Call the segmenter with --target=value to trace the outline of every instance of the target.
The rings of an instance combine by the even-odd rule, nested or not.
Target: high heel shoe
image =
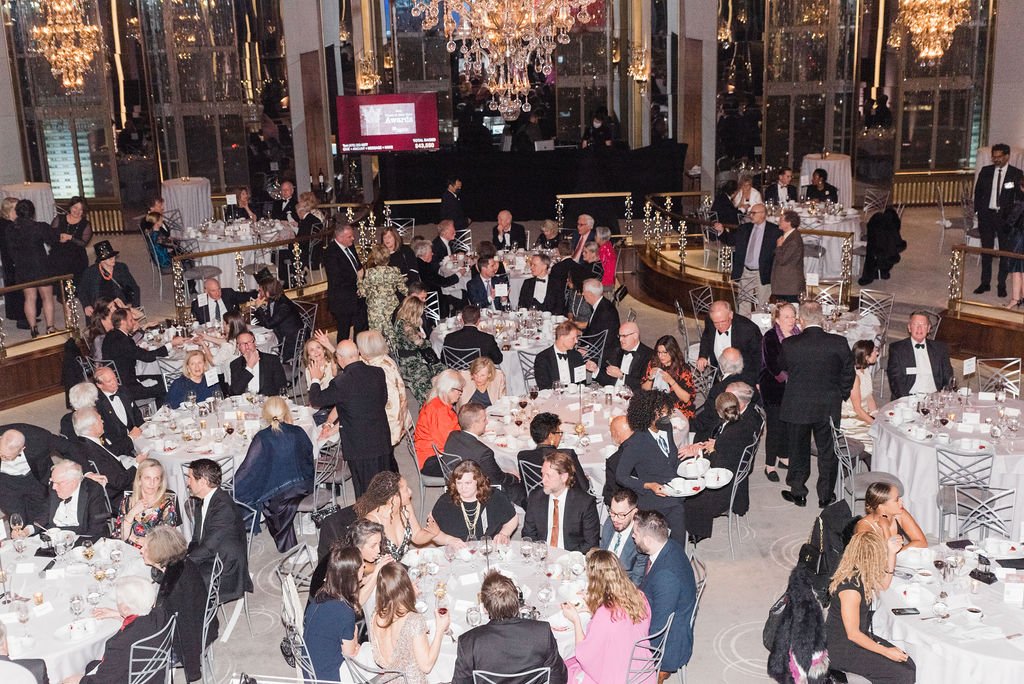
[[[766,467],[764,470],[766,476],[769,481],[774,482],[779,482],[780,478],[778,472],[774,470],[770,471]]]
[[[39,335],[38,329],[34,326],[33,326],[30,331],[31,338],[34,339],[38,337]]]
[[[53,334],[57,332],[56,328],[52,326],[48,326],[46,330],[46,334]]]

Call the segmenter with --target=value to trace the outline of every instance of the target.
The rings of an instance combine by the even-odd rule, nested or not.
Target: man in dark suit
[[[259,295],[253,302],[251,310],[253,322],[273,331],[280,344],[280,357],[283,362],[290,362],[298,352],[301,357],[302,348],[297,349],[299,337],[305,326],[301,309],[284,293],[284,284],[265,268],[256,274],[256,279],[260,286]]]
[[[610,359],[616,356],[619,350],[618,332],[620,325],[620,320],[618,312],[614,304],[607,298],[603,296],[603,286],[600,280],[591,277],[582,283],[582,294],[584,299],[590,307],[592,312],[586,326],[585,334],[588,339],[605,332],[605,339],[601,354],[599,365],[603,365]]]
[[[587,242],[591,242],[596,239],[595,226],[595,221],[593,217],[587,214],[581,214],[577,217],[576,232],[572,234],[571,250],[572,260],[577,263],[581,261],[584,246]]]
[[[241,598],[245,593],[254,591],[248,568],[247,531],[240,511],[230,494],[221,489],[222,470],[218,463],[210,459],[198,459],[190,463],[187,475],[187,487],[193,499],[194,512],[192,538],[188,548],[188,556],[198,566],[208,584],[215,556],[219,555],[224,565],[220,588],[220,601],[226,603]]]
[[[641,342],[639,328],[635,322],[625,322],[620,325],[617,332],[617,348],[615,352],[604,360],[603,367],[596,380],[603,385],[627,386],[634,391],[639,390],[649,362],[654,350]]]
[[[533,491],[527,504],[522,533],[523,537],[546,540],[550,546],[567,550],[585,553],[600,544],[600,521],[593,497],[573,487],[575,467],[568,454],[554,450],[545,456],[541,471],[541,486]]]
[[[255,292],[239,292],[231,288],[222,288],[217,278],[209,278],[204,281],[204,292],[196,297],[191,304],[192,315],[199,324],[204,325],[212,321],[219,324],[227,313],[237,312],[242,304],[250,300],[255,296]]]
[[[274,199],[271,214],[271,219],[298,222],[298,218],[296,210],[297,202],[295,195],[295,186],[293,182],[289,180],[285,180],[280,185],[280,191],[281,199]]]
[[[1010,148],[1007,144],[992,145],[991,154],[992,164],[984,166],[980,172],[974,188],[974,209],[978,217],[978,225],[983,248],[994,249],[996,237],[1002,250],[1010,250],[1009,226],[1005,222],[1005,214],[1012,206],[1014,197],[1024,175],[1020,169],[1009,164]],[[981,282],[973,293],[980,294],[991,290],[992,256],[982,255]],[[1009,263],[1007,259],[1000,258],[997,280],[997,295],[1002,298],[1007,296],[1006,281]]]
[[[464,247],[459,245],[456,239],[456,228],[454,223],[450,220],[442,220],[438,225],[437,229],[438,233],[431,243],[433,253],[432,258],[432,262],[436,266],[440,267],[445,258],[452,257],[457,253],[466,251]]]
[[[550,668],[550,684],[567,684],[567,670],[558,650],[558,644],[547,622],[527,619],[519,617],[519,590],[512,579],[492,570],[484,577],[480,593],[481,603],[489,618],[487,623],[469,630],[459,637],[455,666],[452,684],[475,684],[473,671],[482,671],[507,674],[546,667]]]
[[[64,437],[57,435],[37,426],[25,423],[8,423],[0,426],[0,438],[5,433],[12,430],[18,432],[22,437],[22,446],[21,450],[31,472],[42,484],[48,484],[51,468],[53,464],[52,456],[56,454],[65,459],[74,451],[74,444]]]
[[[929,317],[923,312],[913,312],[910,317],[907,326],[910,337],[891,344],[886,372],[888,378],[892,400],[913,394],[928,394],[948,387],[954,378],[948,350],[945,343],[927,338],[931,327]]]
[[[807,483],[810,473],[810,444],[812,431],[818,454],[818,474],[817,489],[819,506],[823,508],[833,501],[837,470],[837,462],[831,433],[830,420],[839,426],[842,401],[849,396],[854,380],[853,357],[846,339],[841,336],[827,333],[821,328],[824,319],[818,302],[807,302],[800,306],[799,321],[803,332],[783,340],[779,364],[781,369],[788,372],[786,389],[780,409],[780,419],[787,424],[790,453],[789,469],[786,480],[790,490],[782,492],[782,498],[799,506],[807,506]]]
[[[45,661],[41,659],[10,659],[6,627],[0,623],[0,676],[6,684],[28,684],[33,681],[37,684],[49,684],[48,674]]]
[[[766,203],[781,204],[788,202],[796,202],[798,194],[796,189],[791,183],[793,175],[792,169],[788,167],[783,167],[778,174],[777,182],[770,185],[764,189],[764,199]]]
[[[132,401],[151,398],[162,404],[166,390],[161,376],[137,376],[136,365],[139,361],[150,363],[168,355],[171,349],[183,346],[185,342],[184,338],[176,336],[169,342],[152,350],[142,349],[132,337],[139,326],[128,309],[117,309],[111,315],[112,329],[105,335],[102,347],[102,358],[113,363],[121,382],[121,386]],[[153,381],[150,385],[143,384],[143,380]]]
[[[706,399],[690,423],[689,427],[690,431],[695,433],[695,441],[702,441],[711,438],[717,428],[722,423],[715,406],[718,396],[725,392],[729,386],[735,383],[743,383],[748,389],[744,399],[748,403],[761,404],[761,399],[744,369],[742,355],[734,348],[728,348],[722,351],[720,358],[721,370],[724,377],[713,384],[709,391]]]
[[[625,415],[613,416],[609,424],[610,434],[613,442],[618,449],[605,460],[605,482],[602,492],[602,497],[606,507],[610,507],[613,495],[623,486],[616,480],[616,473],[622,454],[622,444],[632,436],[632,430]]]
[[[776,223],[767,222],[765,204],[756,204],[751,207],[748,216],[751,220],[742,224],[733,231],[724,232],[724,226],[720,223],[714,224],[714,229],[721,237],[721,243],[734,247],[731,278],[743,292],[748,292],[756,296],[758,303],[763,304],[767,303],[771,294],[771,273],[777,240],[783,234]],[[746,303],[750,310],[748,314],[754,310],[754,304]]]
[[[520,291],[518,308],[544,311],[554,314],[560,314],[564,308],[564,284],[559,286],[550,275],[551,259],[547,254],[536,254],[531,257],[530,263],[531,277],[525,280]]]
[[[468,228],[471,221],[465,214],[461,201],[460,195],[462,187],[462,181],[457,177],[449,177],[447,181],[446,189],[441,198],[441,204],[439,218],[439,222],[450,221],[455,230],[463,230]]]
[[[610,551],[616,555],[633,584],[639,586],[644,577],[648,556],[638,551],[632,535],[634,519],[637,512],[637,496],[629,489],[620,488],[612,495],[608,518],[602,527],[600,545],[601,549]]]
[[[237,335],[236,345],[241,355],[230,363],[231,381],[229,388],[229,395],[238,396],[248,391],[266,396],[278,395],[282,388],[286,387],[287,381],[283,367],[277,355],[260,352],[257,348],[254,335],[248,331]]]
[[[51,461],[47,453],[45,457],[45,469],[38,464],[35,469],[28,456],[24,433],[16,429],[5,429],[0,434],[0,509],[9,515],[20,514],[25,525],[44,520],[47,512],[47,486]]]
[[[534,365],[535,382],[538,389],[551,389],[556,381],[565,385],[585,382],[587,371],[597,372],[597,365],[592,361],[585,361],[580,353],[575,349],[579,336],[579,330],[572,321],[564,321],[556,327],[554,344],[538,353],[535,358]]]
[[[692,567],[685,553],[684,546],[669,538],[667,521],[659,512],[642,510],[637,513],[633,523],[633,538],[638,551],[647,554],[653,562],[640,584],[640,589],[645,595],[651,608],[651,634],[664,627],[670,615],[674,614],[673,622],[664,645],[664,654],[658,679],[659,684],[688,663],[693,651],[693,637],[691,618],[696,608],[697,587]]]
[[[503,209],[498,215],[496,224],[492,229],[492,242],[498,250],[504,250],[527,249],[526,229],[520,224],[513,222],[511,212]]]
[[[810,185],[807,186],[807,191],[806,196],[808,200],[815,200],[821,202],[830,201],[834,203],[838,203],[838,192],[837,188],[827,182],[828,176],[827,170],[823,168],[818,168],[813,171]]]
[[[60,460],[53,467],[51,474],[51,490],[48,495],[46,518],[42,525],[43,530],[56,527],[73,531],[77,534],[94,537],[107,536],[109,532],[107,522],[110,516],[104,490],[100,485],[85,477],[81,465],[72,461]],[[31,534],[34,530],[27,525],[22,532]]]
[[[94,381],[99,391],[95,405],[103,423],[103,434],[110,443],[112,450],[119,454],[134,454],[134,446],[132,439],[141,435],[144,420],[141,411],[121,387],[116,374],[110,367],[99,366],[93,375]]]
[[[463,327],[447,334],[444,339],[442,346],[457,349],[480,349],[480,355],[488,357],[497,365],[501,363],[504,357],[493,335],[479,330],[477,326],[480,319],[480,308],[473,304],[463,307],[462,311]]]
[[[517,475],[503,471],[496,462],[494,452],[480,440],[487,428],[487,412],[484,406],[474,403],[467,403],[460,408],[458,415],[460,429],[450,432],[443,449],[445,453],[459,456],[464,460],[475,461],[490,481],[491,485],[499,487],[513,503],[525,508],[526,504],[526,492]]]
[[[750,384],[756,384],[761,360],[761,345],[762,335],[758,326],[746,317],[734,315],[731,304],[723,300],[717,300],[711,304],[700,341],[699,356],[696,365],[697,371],[704,371],[709,364],[715,367],[719,367],[718,357],[725,348],[733,347],[739,350],[743,358],[744,380]]]
[[[560,444],[563,433],[560,417],[556,414],[548,412],[540,412],[532,419],[530,425],[530,432],[531,438],[538,446],[534,449],[521,450],[517,455],[517,465],[521,471],[523,463],[529,463],[538,469],[542,467],[545,457],[556,449],[568,455],[573,464],[575,472],[574,486],[584,493],[589,493],[591,484],[584,471],[577,454],[573,449],[559,449]]]
[[[481,257],[478,262],[479,271],[469,281],[466,288],[468,301],[472,304],[482,309],[492,309],[500,311],[508,311],[511,307],[509,299],[509,283],[507,274],[503,276],[498,273],[499,261],[492,257]]]
[[[324,252],[323,261],[328,287],[328,308],[337,322],[339,339],[348,339],[357,333],[367,328],[365,301],[358,296],[357,289],[358,283],[363,267],[354,248],[355,234],[353,226],[346,224],[340,224],[335,228],[334,239]]]
[[[134,448],[126,454],[117,453],[105,444],[103,422],[98,412],[92,408],[84,408],[76,411],[73,417],[73,424],[78,438],[77,447],[69,458],[79,464],[88,475],[87,476],[103,485],[111,502],[112,509],[116,509],[126,491],[130,491],[133,487],[137,463],[146,459],[146,454],[135,455]]]
[[[550,274],[549,287],[555,287],[557,292],[561,293],[561,310],[557,313],[564,314],[566,305],[566,290],[568,281],[577,266],[577,262],[571,259],[572,249],[570,240],[560,240],[557,245],[558,255],[557,260],[550,267]]]
[[[339,431],[343,454],[352,474],[353,487],[357,498],[365,492],[373,475],[380,471],[392,469],[394,462],[390,431],[386,411],[388,393],[384,370],[361,362],[355,342],[344,340],[337,345],[335,356],[339,371],[327,388],[321,388],[323,369],[310,369],[311,383],[309,391],[309,404],[316,408],[334,405],[338,413]]]

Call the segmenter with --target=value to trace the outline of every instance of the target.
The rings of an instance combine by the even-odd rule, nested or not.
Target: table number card
[[[819,274],[817,273],[809,272],[805,274],[805,280],[807,286],[816,287],[819,285]]]
[[[197,295],[197,307],[204,307],[208,306],[209,299],[209,295],[204,292]]]
[[[206,385],[210,387],[217,387],[219,384],[219,376],[216,368],[212,368],[204,374]]]
[[[977,367],[977,358],[975,355],[964,360],[963,365],[963,369],[962,373],[964,377],[975,374]]]
[[[980,413],[976,412],[964,411],[962,418],[962,422],[966,425],[976,425],[980,424]]]

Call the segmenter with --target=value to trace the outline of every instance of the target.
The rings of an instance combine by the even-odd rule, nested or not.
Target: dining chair
[[[1000,358],[977,359],[976,384],[978,391],[995,391],[1002,389],[1015,398],[1019,398],[1021,383],[1021,357],[1006,357]]]
[[[632,647],[625,684],[640,684],[652,681],[656,681],[664,655],[667,637],[676,613],[672,613],[668,617],[664,626],[660,629],[634,642]]]
[[[541,466],[531,462],[520,460],[518,464],[521,480],[526,490],[527,497],[529,497],[536,488],[542,484],[541,477]]]
[[[998,538],[1010,539],[1012,534],[1012,522],[1016,501],[1016,489],[1009,489],[985,487],[976,487],[953,485],[953,509],[957,521],[956,538],[961,539],[967,537],[976,538],[973,532],[978,531],[977,538],[984,538],[992,534]]]
[[[678,299],[674,299],[676,314],[677,329],[683,341],[682,347],[683,357],[684,362],[690,363],[689,354],[689,350],[690,344],[685,313]]]
[[[830,419],[830,427],[833,445],[837,460],[837,474],[835,494],[837,498],[847,498],[851,512],[855,510],[855,502],[864,500],[867,487],[874,482],[886,482],[897,487],[902,497],[904,490],[903,482],[895,475],[882,471],[856,472],[860,458],[854,459],[845,432]]]
[[[436,445],[432,445],[434,453],[437,458],[445,481],[450,480],[453,471],[458,464],[463,460],[461,456],[444,452],[438,449]]]
[[[427,488],[439,488],[443,489],[447,486],[447,482],[445,478],[440,476],[432,476],[423,474],[418,466],[413,435],[411,432],[405,438],[406,447],[411,459],[412,466],[417,475],[417,479],[419,492],[419,519],[424,520],[425,494]]]
[[[473,684],[501,684],[505,683],[512,684],[550,684],[550,667],[541,667],[525,671],[514,673],[498,673],[480,670],[473,670]]]
[[[219,591],[223,568],[223,562],[218,552],[213,560],[204,612],[201,646],[202,650],[201,661],[201,669],[203,684],[214,684],[216,680],[215,676],[213,643],[210,642],[209,633],[219,605]]]
[[[167,684],[171,683],[171,654],[173,638],[178,613],[174,613],[163,628],[154,634],[134,642],[130,648],[127,684],[149,684],[154,681],[159,681],[159,673],[164,672],[163,679]]]
[[[441,360],[444,365],[453,370],[460,371],[468,371],[473,361],[481,356],[481,350],[478,348],[460,348],[444,346],[441,351]]]
[[[938,491],[936,499],[940,520],[940,542],[945,541],[946,515],[959,515],[961,498],[966,496],[966,492],[972,492],[976,499],[986,498],[982,491],[989,489],[994,460],[994,450],[990,448],[985,451],[963,451],[947,448],[937,447],[936,452],[936,464]]]
[[[760,432],[755,437],[754,441],[745,447],[734,476],[730,492],[729,507],[727,511],[727,523],[731,558],[735,560],[733,528],[736,527],[736,538],[739,539],[739,515],[734,513],[733,509],[735,500],[740,486],[749,476],[760,439]]]
[[[711,305],[715,299],[711,286],[702,286],[704,287],[693,288],[689,291],[689,295],[691,302],[691,309],[695,322],[696,337],[699,339],[701,335],[704,323],[704,318],[709,312]]]
[[[607,338],[609,332],[606,328],[598,333],[587,335],[582,335],[578,338],[577,345],[577,349],[583,357],[584,361],[594,361],[600,369]]]
[[[389,684],[397,682],[408,682],[406,676],[403,672],[392,670],[385,670],[369,666],[359,662],[354,658],[345,658],[345,664],[347,665],[352,681],[358,684]]]
[[[537,354],[520,350],[518,352],[518,358],[524,379],[524,383],[528,388],[536,383],[535,372],[535,359]]]

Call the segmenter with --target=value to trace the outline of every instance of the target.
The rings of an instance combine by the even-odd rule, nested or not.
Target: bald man
[[[737,283],[742,291],[751,293],[756,297],[759,304],[767,303],[771,293],[771,273],[777,241],[782,233],[777,224],[767,221],[767,213],[765,205],[760,203],[752,206],[747,215],[749,221],[740,225],[733,231],[723,234],[724,228],[721,223],[716,223],[713,228],[721,237],[722,243],[733,247],[734,251],[733,255],[732,280]],[[741,306],[749,309],[748,314],[754,310],[754,304],[745,301]]]
[[[8,515],[19,513],[26,524],[45,520],[47,512],[47,482],[49,475],[49,467],[45,471],[45,479],[41,480],[33,470],[32,465],[25,452],[25,437],[21,431],[10,429],[0,434],[0,508]]]
[[[742,380],[752,385],[757,383],[757,375],[760,368],[762,335],[757,325],[745,317],[735,315],[729,302],[722,300],[717,300],[712,303],[705,322],[705,328],[700,340],[699,357],[696,364],[697,371],[703,371],[710,365],[719,368],[718,357],[725,348],[733,347],[739,350],[743,358],[744,374]]]
[[[616,491],[623,486],[616,481],[615,473],[621,456],[621,444],[634,434],[628,423],[626,416],[620,415],[612,418],[609,425],[612,440],[618,448],[606,461],[606,478],[602,493],[606,506],[610,507],[612,498]]]
[[[497,223],[492,230],[492,242],[498,250],[526,249],[527,243],[525,228],[521,224],[513,222],[511,211],[503,210],[497,215]]]
[[[398,470],[394,460],[390,430],[386,410],[388,398],[385,374],[382,369],[367,365],[361,360],[355,343],[347,339],[339,342],[335,352],[335,357],[340,370],[327,387],[322,389],[323,368],[310,368],[309,404],[316,408],[334,405],[337,410],[342,451],[350,468],[356,499],[364,493],[373,475],[383,470]]]
[[[640,330],[635,322],[625,322],[620,325],[617,332],[619,349],[607,360],[607,364],[597,376],[597,381],[603,385],[620,387],[625,386],[635,391],[640,390],[642,380],[648,364],[654,351],[641,341]]]

